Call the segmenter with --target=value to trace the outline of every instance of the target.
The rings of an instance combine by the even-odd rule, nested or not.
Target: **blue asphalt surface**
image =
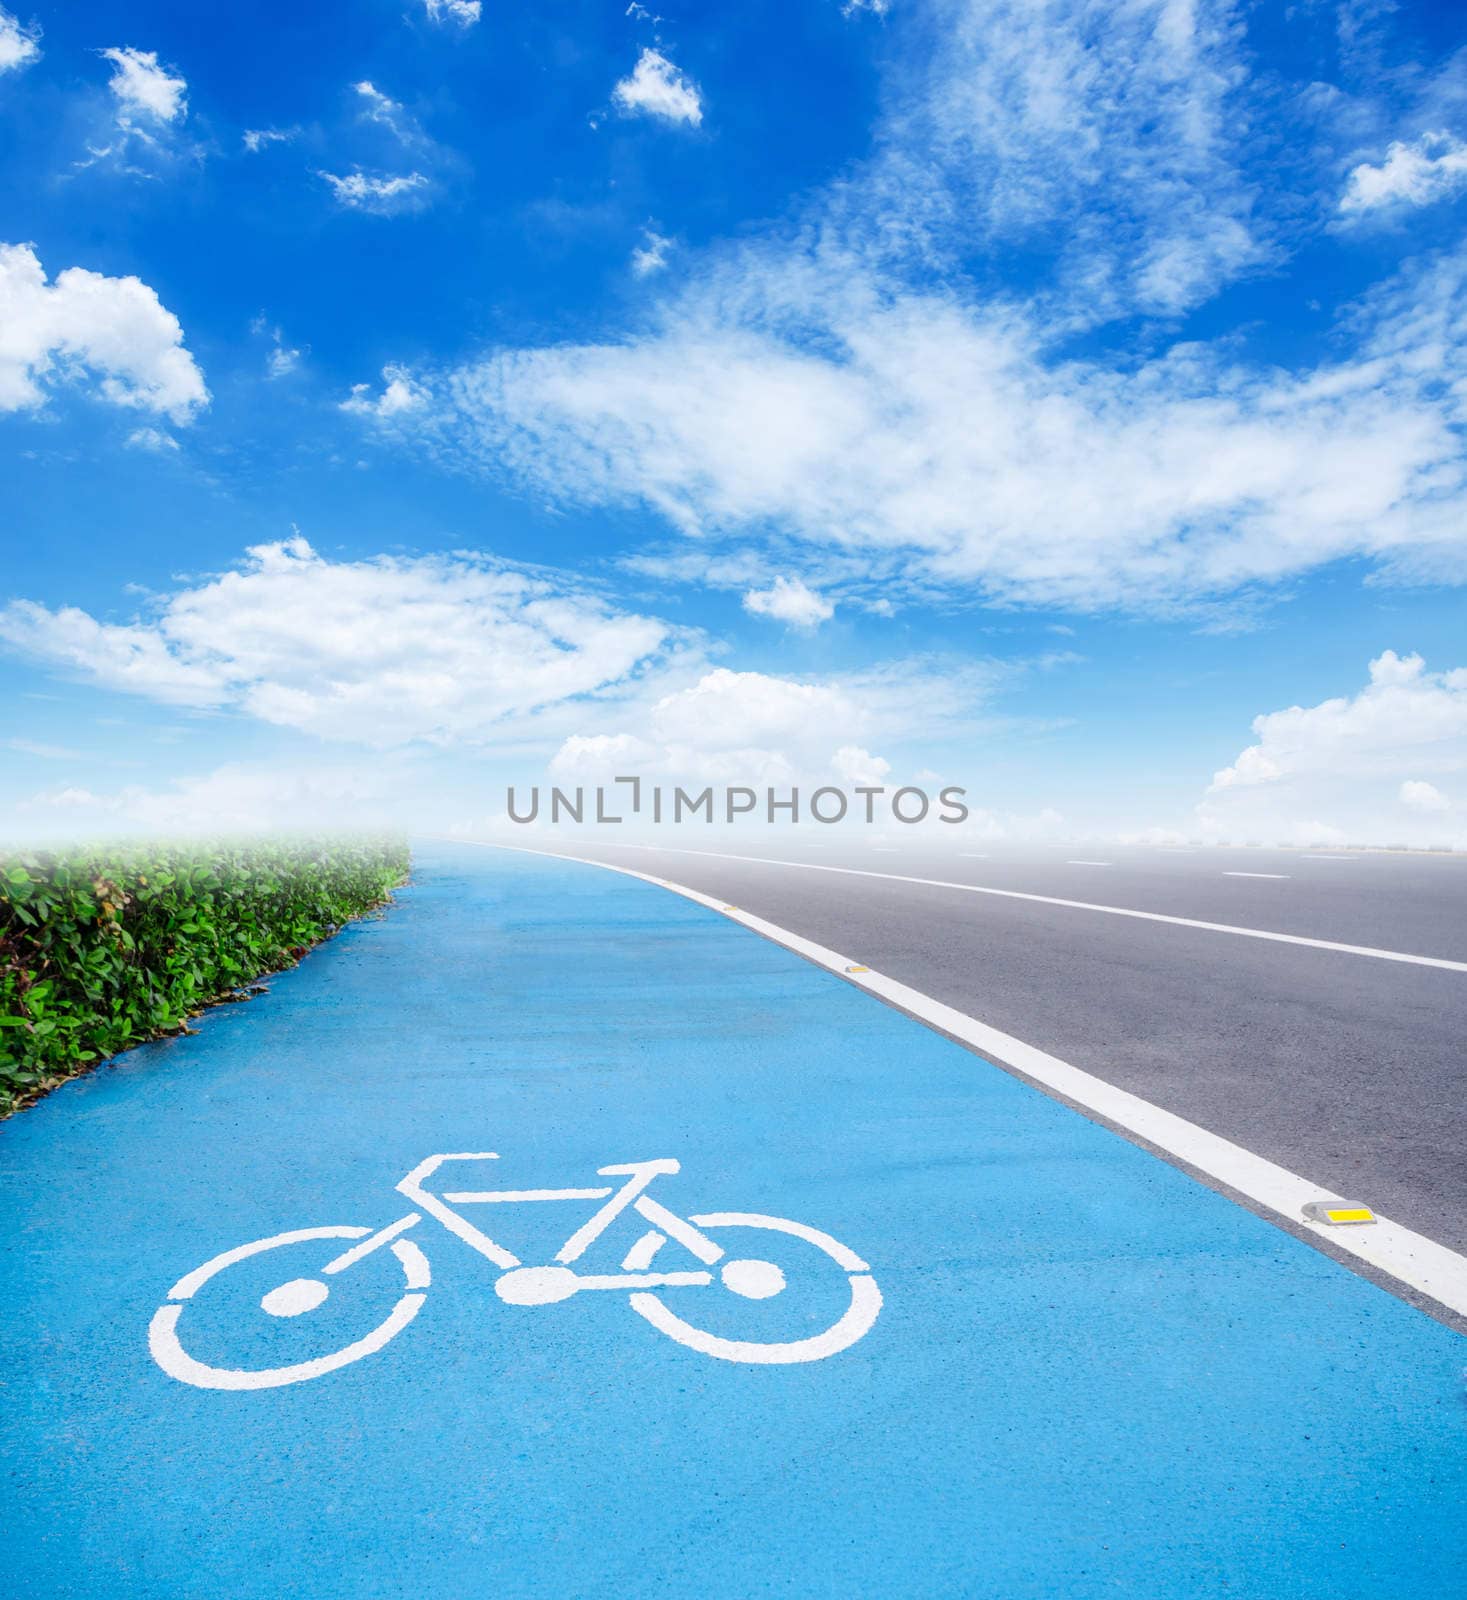
[[[350,928],[251,1003],[211,1013],[196,1036],[147,1047],[53,1095],[0,1130],[6,1243],[3,1289],[3,1570],[7,1592],[38,1596],[565,1597],[946,1596],[1369,1600],[1461,1594],[1467,1563],[1467,1341],[1150,1156],[788,952],[661,890],[585,866],[446,847],[421,856],[414,883],[388,915]],[[242,1394],[194,1388],[166,1376],[148,1355],[147,1322],[180,1275],[233,1245],[313,1224],[384,1225],[408,1209],[392,1185],[429,1153],[489,1149],[502,1158],[469,1187],[592,1186],[598,1166],[669,1155],[683,1164],[650,1192],[675,1212],[770,1212],[823,1228],[868,1260],[886,1302],[871,1332],[845,1352],[805,1365],[737,1366],[669,1341],[611,1292],[526,1308],[496,1298],[493,1267],[428,1218],[414,1230],[434,1275],[419,1316],[384,1350],[312,1382]],[[292,1320],[266,1318],[257,1302],[285,1273],[271,1256],[232,1267],[187,1306],[181,1328],[201,1358],[241,1368],[310,1359],[379,1321],[403,1280],[383,1250],[342,1276],[326,1307]],[[845,1278],[790,1239],[785,1294],[755,1304],[703,1287],[665,1291],[669,1303],[732,1338],[798,1339],[840,1311]],[[495,1206],[495,1231],[523,1260],[545,1261],[591,1206]],[[643,1227],[622,1218],[580,1267],[609,1273]],[[290,1246],[291,1271],[317,1272],[338,1245]]]

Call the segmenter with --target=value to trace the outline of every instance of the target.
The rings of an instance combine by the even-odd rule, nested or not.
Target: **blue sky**
[[[399,815],[447,825],[489,821],[507,781],[586,780],[616,769],[719,782],[947,781],[967,786],[981,833],[1467,841],[1467,367],[1467,47],[1449,5],[903,0],[680,8],[357,1],[347,6],[24,6],[0,19],[0,440],[4,455],[0,826],[16,835]]]

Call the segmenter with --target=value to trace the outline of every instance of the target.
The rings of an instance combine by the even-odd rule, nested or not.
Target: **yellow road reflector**
[[[1333,1225],[1347,1225],[1373,1223],[1378,1219],[1369,1207],[1357,1203],[1317,1201],[1308,1203],[1303,1208],[1303,1215],[1308,1220]]]
[[[733,905],[725,905],[722,909],[726,912],[736,912],[739,908]]]
[[[867,973],[870,969],[868,967],[857,965],[849,965],[844,969],[847,974]]]

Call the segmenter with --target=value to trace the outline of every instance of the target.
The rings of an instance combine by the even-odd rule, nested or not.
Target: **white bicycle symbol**
[[[846,1246],[814,1227],[772,1216],[729,1212],[680,1218],[645,1193],[654,1178],[679,1172],[680,1162],[666,1159],[602,1167],[597,1175],[627,1179],[620,1188],[477,1191],[428,1194],[422,1184],[445,1163],[496,1160],[494,1152],[430,1155],[395,1187],[420,1209],[376,1231],[360,1226],[325,1226],[286,1232],[223,1252],[179,1280],[150,1320],[149,1347],[155,1361],[169,1376],[197,1387],[226,1390],[264,1389],[317,1378],[380,1350],[414,1319],[432,1281],[427,1258],[408,1234],[426,1212],[481,1255],[505,1270],[494,1284],[501,1301],[518,1306],[549,1305],[587,1290],[629,1291],[629,1306],[659,1331],[691,1349],[725,1361],[770,1364],[805,1362],[825,1358],[851,1346],[873,1326],[883,1300],[865,1262]],[[364,1336],[329,1354],[296,1364],[260,1370],[239,1370],[208,1365],[192,1357],[180,1342],[178,1325],[189,1301],[205,1283],[236,1263],[273,1249],[326,1238],[359,1240],[322,1267],[320,1278],[294,1278],[265,1293],[259,1305],[277,1319],[300,1316],[324,1304],[330,1292],[327,1281],[385,1246],[399,1260],[406,1288],[385,1319]],[[678,1317],[653,1290],[718,1285],[747,1300],[767,1300],[787,1287],[783,1270],[772,1261],[734,1256],[708,1235],[726,1230],[763,1230],[801,1238],[828,1256],[848,1277],[851,1301],[838,1320],[819,1334],[785,1343],[732,1340],[705,1331]],[[552,1265],[528,1266],[458,1214],[450,1205],[577,1200],[605,1201],[561,1247]],[[651,1226],[629,1249],[617,1274],[580,1275],[569,1267],[629,1207]],[[711,1271],[656,1272],[649,1269],[668,1238],[675,1240]]]

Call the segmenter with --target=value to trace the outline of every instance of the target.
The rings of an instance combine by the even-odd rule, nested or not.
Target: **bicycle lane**
[[[197,1036],[147,1047],[57,1093],[0,1130],[8,1246],[3,1273],[4,1569],[12,1586],[40,1596],[702,1596],[1211,1596],[1359,1600],[1453,1592],[1467,1556],[1463,1339],[1157,1160],[838,979],[679,897],[591,866],[435,847],[388,916],[350,928],[255,1002],[210,1013]],[[422,1310],[385,1348],[312,1381],[242,1393],[197,1388],[165,1375],[148,1355],[148,1321],[183,1274],[232,1247],[300,1227],[386,1225],[410,1210],[393,1186],[429,1154],[495,1150],[456,1189],[595,1187],[599,1167],[670,1156],[682,1164],[648,1193],[679,1216],[765,1212],[824,1230],[868,1262],[884,1301],[870,1332],[828,1359],[771,1366],[716,1360],[663,1336],[616,1292],[587,1292],[555,1305],[507,1305],[493,1291],[498,1270],[427,1216],[409,1232],[432,1266]],[[341,1348],[380,1322],[404,1288],[401,1265],[384,1249],[339,1276],[325,1305],[297,1318],[266,1317],[261,1294],[348,1246],[332,1238],[250,1258],[210,1281],[178,1325],[194,1356],[227,1368],[268,1368]],[[792,1341],[829,1326],[851,1299],[845,1274],[799,1238],[761,1235],[749,1254],[777,1256],[789,1287],[757,1302],[709,1285],[661,1291],[686,1321],[733,1340]],[[473,1207],[473,1218],[525,1262],[548,1262],[597,1201]],[[613,1275],[646,1224],[624,1216],[575,1268]],[[699,1265],[672,1240],[655,1258],[669,1272]]]

